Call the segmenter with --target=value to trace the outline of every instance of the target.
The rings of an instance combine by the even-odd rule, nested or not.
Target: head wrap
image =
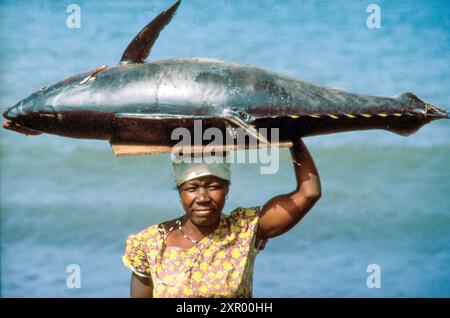
[[[227,181],[230,181],[231,178],[230,163],[189,163],[181,162],[177,163],[173,162],[173,169],[175,182],[178,187],[183,183],[190,180],[205,176],[215,176]]]

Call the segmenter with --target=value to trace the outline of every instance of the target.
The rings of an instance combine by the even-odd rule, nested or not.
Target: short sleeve
[[[257,253],[265,247],[267,240],[262,240],[256,249],[255,242],[257,235],[260,213],[261,208],[258,205],[257,207],[245,208],[239,208],[234,211],[230,216],[232,221],[232,230],[239,231],[241,236],[249,240],[248,244],[251,244],[251,251]]]
[[[130,235],[126,242],[126,247],[125,254],[122,258],[124,265],[134,272],[137,275],[141,277],[151,278],[151,273],[146,251],[144,248],[145,246],[140,238],[136,235]]]
[[[239,227],[243,229],[244,230],[250,231],[252,232],[256,230],[257,224],[259,219],[259,215],[260,207],[254,207],[250,208],[239,208],[232,212],[230,216],[232,220],[234,225]]]

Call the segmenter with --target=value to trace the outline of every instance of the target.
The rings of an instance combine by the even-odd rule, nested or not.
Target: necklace
[[[187,268],[183,271],[182,275],[179,275],[175,281],[171,283],[165,281],[159,276],[162,271],[162,261],[165,249],[166,249],[166,241],[167,237],[176,227],[181,228],[181,219],[184,217],[180,217],[174,224],[174,225],[170,227],[168,231],[166,232],[163,227],[158,226],[159,235],[157,244],[159,251],[155,256],[154,262],[155,266],[155,277],[158,282],[167,286],[174,286],[180,281],[191,276],[193,267],[201,254],[203,250],[208,244],[212,237],[213,231],[208,236],[208,240],[205,240],[200,246],[193,260]],[[194,241],[188,237],[186,238]],[[182,232],[185,237],[184,233]]]
[[[199,241],[193,239],[186,235],[183,230],[181,225],[181,221],[179,222],[178,223],[178,228],[181,233],[185,239],[189,240],[190,241],[195,244],[197,244]]]

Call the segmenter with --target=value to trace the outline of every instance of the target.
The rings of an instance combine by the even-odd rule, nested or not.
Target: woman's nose
[[[197,198],[196,198],[198,202],[202,202],[209,201],[210,199],[208,195],[208,191],[204,188],[199,188],[197,194]]]

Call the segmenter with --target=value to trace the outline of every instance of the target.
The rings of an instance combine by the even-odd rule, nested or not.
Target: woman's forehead
[[[210,176],[204,176],[189,180],[182,184],[181,186],[188,185],[200,185],[207,184],[215,182],[224,183],[226,184],[228,182],[216,176],[208,175]]]

